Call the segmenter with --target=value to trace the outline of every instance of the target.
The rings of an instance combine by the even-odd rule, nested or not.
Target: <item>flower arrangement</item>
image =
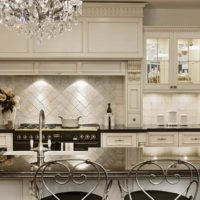
[[[0,88],[0,105],[2,108],[2,114],[3,114],[8,111],[14,112],[13,111],[14,107],[17,108],[21,107],[20,106],[19,101],[20,101],[20,97],[15,95],[14,94],[11,88],[3,89]]]

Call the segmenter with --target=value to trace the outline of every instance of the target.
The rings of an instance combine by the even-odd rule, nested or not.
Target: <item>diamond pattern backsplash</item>
[[[120,77],[104,76],[106,77],[94,76],[45,76],[41,77],[35,76],[2,76],[0,79],[0,87],[2,88],[11,87],[16,95],[20,96],[20,108],[17,112],[16,123],[38,123],[38,118],[40,109],[44,109],[46,117],[46,123],[62,123],[58,117],[60,115],[66,118],[81,116],[80,123],[96,123],[103,124],[104,115],[107,109],[107,104],[111,103],[112,110],[115,117],[115,124],[124,124],[124,78]]]

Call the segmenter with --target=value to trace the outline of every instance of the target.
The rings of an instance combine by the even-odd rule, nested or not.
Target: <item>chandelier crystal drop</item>
[[[78,22],[77,20],[78,16],[82,14],[82,0],[0,0],[0,24],[5,25],[8,29],[16,31],[19,33],[24,33],[29,38],[35,37],[40,43],[44,39],[51,39],[67,30],[69,31],[72,30],[72,25],[75,24],[75,26]]]

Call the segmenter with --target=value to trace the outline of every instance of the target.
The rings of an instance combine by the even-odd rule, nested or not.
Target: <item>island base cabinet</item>
[[[0,182],[0,199],[3,200],[36,200],[35,196],[31,187],[31,180],[27,179],[11,179],[7,180],[1,179]]]
[[[23,197],[23,181],[21,180],[0,180],[0,195],[1,195],[0,199],[5,200],[26,200]]]

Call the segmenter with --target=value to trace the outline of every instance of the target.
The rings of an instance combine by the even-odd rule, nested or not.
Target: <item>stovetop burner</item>
[[[80,124],[78,128],[70,128],[62,127],[62,125],[60,124],[45,124],[45,127],[44,125],[43,129],[48,130],[56,130],[54,129],[59,130],[80,130],[85,129],[83,130],[90,129],[88,130],[94,129],[98,129],[100,128],[99,124]],[[39,124],[22,123],[17,129],[18,130],[38,130],[39,128]]]

